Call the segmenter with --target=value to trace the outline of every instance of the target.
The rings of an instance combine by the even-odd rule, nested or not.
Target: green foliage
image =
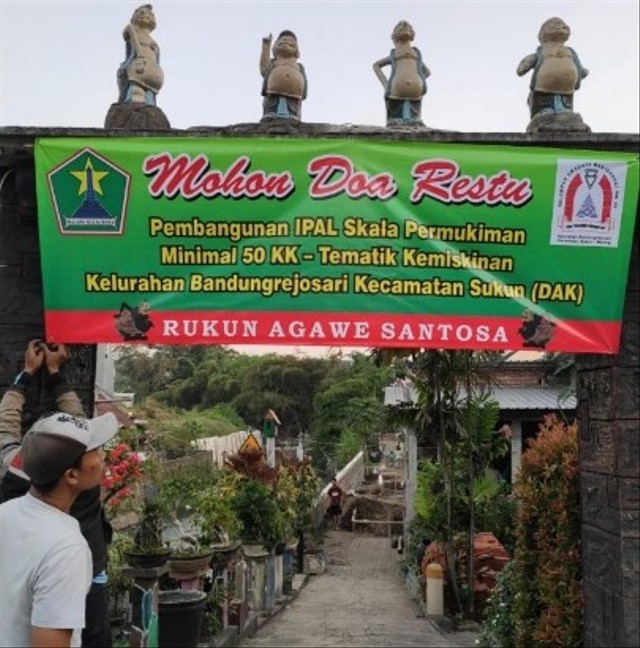
[[[363,449],[363,440],[357,432],[353,430],[348,429],[342,431],[339,438],[335,451],[335,462],[338,467],[345,466],[359,451]]]
[[[514,608],[516,627],[516,645],[520,647],[535,645],[572,647],[582,645],[581,533],[577,424],[566,425],[554,416],[547,416],[540,427],[540,433],[523,455],[516,491],[519,501],[514,562],[514,585],[517,592]]]
[[[326,475],[336,472],[338,468],[352,458],[353,454],[346,459],[344,446],[353,441],[349,437],[354,434],[361,440],[357,451],[364,445],[369,444],[384,427],[385,418],[382,397],[384,388],[388,382],[389,370],[376,368],[371,359],[361,354],[355,354],[352,364],[334,365],[330,376],[315,396],[313,422],[312,453],[315,465]],[[346,433],[339,461],[336,455],[342,433]]]
[[[515,547],[515,537],[517,506],[517,502],[512,492],[512,485],[497,478],[494,471],[486,471],[476,483],[475,492],[475,502],[476,530],[481,531],[487,531],[492,533],[504,547],[507,553],[512,557]]]
[[[244,478],[238,481],[237,488],[232,500],[232,508],[238,520],[242,526],[241,535],[243,542],[261,544],[268,550],[273,549],[277,543],[284,540],[283,515],[275,500],[273,491],[266,485],[256,480]]]
[[[142,437],[148,449],[168,459],[173,459],[197,452],[194,443],[195,439],[219,436],[224,436],[246,428],[246,424],[242,421],[230,405],[220,405],[208,410],[183,411],[172,409],[153,399],[149,399],[136,408],[137,416],[145,421],[135,433],[137,440],[132,446],[140,448]]]
[[[158,486],[157,498],[161,505],[166,516],[171,519],[180,536],[179,540],[174,548],[179,553],[199,553],[210,548],[216,540],[216,533],[225,532],[232,537],[239,532],[239,524],[231,505],[231,500],[235,483],[234,477],[228,472],[220,470],[209,462],[184,463],[174,470],[168,470]]]
[[[306,460],[301,462],[293,461],[283,464],[279,469],[275,497],[282,514],[283,524],[283,537],[288,541],[292,541],[313,524],[313,516],[316,501],[321,489],[321,483],[310,463]]]
[[[132,549],[134,545],[133,540],[129,534],[123,531],[114,531],[112,540],[108,547],[108,554],[107,569],[108,579],[106,587],[106,591],[110,614],[110,618],[123,618],[127,611],[122,605],[126,593],[130,590],[132,583],[131,578],[124,576],[122,571],[126,561],[125,556],[125,552]]]
[[[426,536],[433,540],[442,541],[447,521],[446,495],[444,488],[444,480],[442,472],[442,465],[438,462],[431,460],[424,460],[419,465],[417,477],[417,489],[415,503],[417,517]]]
[[[475,480],[473,489],[477,531],[492,532],[509,552],[509,547],[513,547],[516,504],[511,494],[511,485],[499,479],[494,471],[487,469]],[[416,511],[422,533],[431,539],[440,542],[444,540],[447,523],[447,496],[442,463],[431,460],[425,460],[420,463],[417,476]],[[468,529],[469,504],[468,483],[464,464],[458,461],[454,479],[454,489],[451,495],[451,522],[454,533],[466,533]]]
[[[513,569],[513,562],[509,562],[497,576],[496,585],[488,601],[484,613],[484,618],[478,640],[478,647],[483,648],[515,648],[515,626],[513,606],[517,594],[514,586]]]

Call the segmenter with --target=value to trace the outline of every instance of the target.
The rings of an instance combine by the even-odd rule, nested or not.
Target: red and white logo
[[[608,162],[588,160],[559,160],[556,177],[551,244],[558,245],[567,245],[617,247],[619,234],[627,166],[625,162]]]

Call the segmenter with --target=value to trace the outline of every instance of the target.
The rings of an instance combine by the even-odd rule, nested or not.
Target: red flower
[[[127,443],[119,443],[108,451],[105,459],[106,469],[102,482],[102,486],[105,490],[104,502],[114,509],[121,505],[123,501],[133,494],[132,486],[141,479],[143,475],[140,458],[137,453],[133,451]]]

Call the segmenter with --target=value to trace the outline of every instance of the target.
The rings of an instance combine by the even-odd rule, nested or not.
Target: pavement
[[[471,627],[463,631],[455,631],[442,619],[427,619],[419,604],[410,596],[400,569],[400,556],[391,546],[388,538],[341,531],[328,531],[325,536],[326,569],[324,573],[307,577],[300,575],[294,586],[294,595],[269,617],[260,617],[248,634],[239,638],[241,648],[326,648],[330,647],[459,648],[472,648],[477,638],[476,628]]]

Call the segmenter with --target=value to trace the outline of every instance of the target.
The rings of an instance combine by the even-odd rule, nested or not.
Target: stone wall
[[[640,475],[639,387],[640,295],[639,227],[637,222],[627,291],[620,354],[613,356],[578,356],[578,380],[581,481],[583,520],[582,530],[584,581],[585,646],[636,647],[640,645],[639,613],[640,587]]]
[[[23,356],[28,340],[35,338],[42,338],[44,329],[42,289],[37,223],[33,160],[29,158],[22,160],[13,158],[11,166],[0,165],[0,389],[2,394],[23,367]],[[72,358],[64,370],[67,380],[76,390],[87,412],[92,413],[94,399],[95,345],[73,345]],[[43,387],[42,375],[32,382],[27,394],[27,401],[25,405],[25,425],[46,410],[53,409],[54,405]]]

